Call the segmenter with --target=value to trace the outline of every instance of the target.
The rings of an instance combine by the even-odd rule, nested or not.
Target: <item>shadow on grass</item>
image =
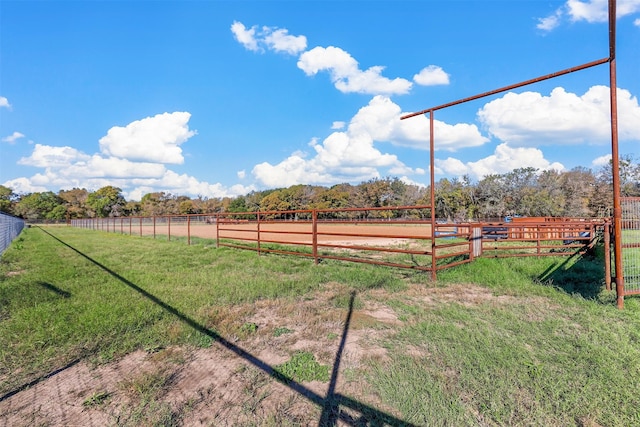
[[[592,251],[585,254],[575,253],[562,261],[555,264],[547,268],[548,269],[536,278],[544,284],[553,286],[564,291],[569,294],[577,294],[588,300],[598,300],[598,297],[603,288],[604,278],[604,262],[598,262],[598,255]]]
[[[71,293],[70,293],[59,288],[54,285],[51,284],[46,282],[36,282],[36,284],[47,290],[52,292],[63,298],[67,298],[71,297]]]
[[[380,427],[385,426],[403,426],[410,427],[414,425],[335,391],[337,383],[339,368],[345,346],[352,313],[355,295],[353,291],[350,297],[349,307],[339,347],[334,362],[328,390],[326,396],[322,396],[306,387],[302,384],[292,380],[283,383],[292,390],[323,409],[318,426],[323,427],[336,426],[339,421],[347,425]],[[242,348],[232,343],[214,331],[207,328],[147,291],[45,230],[39,229],[89,261],[166,311],[190,327],[204,335],[209,337],[223,347],[250,363],[270,376],[282,382],[273,367]],[[73,365],[78,361],[47,375],[0,398],[1,401]],[[352,413],[357,413],[356,418],[340,408],[350,408]]]

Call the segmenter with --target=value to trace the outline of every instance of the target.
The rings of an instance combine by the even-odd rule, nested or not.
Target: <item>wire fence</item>
[[[622,261],[624,276],[624,294],[640,294],[640,198],[634,197],[626,197],[621,199],[622,217]]]
[[[25,225],[25,221],[23,219],[19,218],[0,212],[0,255],[4,253],[4,252],[15,238],[20,234],[23,229]]]

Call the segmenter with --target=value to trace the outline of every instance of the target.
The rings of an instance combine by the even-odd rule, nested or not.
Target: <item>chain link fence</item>
[[[10,244],[20,233],[23,229],[25,225],[25,221],[23,219],[19,218],[6,214],[0,212],[0,256]]]

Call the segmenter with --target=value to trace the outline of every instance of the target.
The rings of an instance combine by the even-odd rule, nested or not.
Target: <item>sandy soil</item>
[[[430,235],[430,226],[426,224],[415,225],[408,224],[318,224],[318,242],[324,243],[352,242],[384,245],[399,241],[405,241],[411,239],[427,239]],[[154,226],[149,223],[132,223],[131,227],[126,221],[122,224],[110,225],[109,231],[119,233],[135,235],[152,236],[155,231],[155,236],[187,236],[213,239],[217,237],[230,239],[239,238],[257,240],[257,223],[221,224],[218,230],[215,224],[193,223],[188,226],[183,222],[179,223],[158,223]],[[272,240],[283,243],[295,242],[312,244],[312,225],[308,223],[260,223],[260,238],[266,240]]]
[[[337,308],[334,299],[349,292],[338,285],[332,285],[312,298],[293,301],[261,301],[252,305],[230,308],[220,325],[223,341],[213,342],[209,348],[177,347],[136,351],[110,363],[95,366],[84,359],[25,389],[0,398],[0,426],[80,426],[139,425],[231,426],[250,425],[317,425],[323,418],[327,425],[363,425],[365,419],[394,420],[397,415],[381,404],[358,372],[362,364],[372,359],[384,359],[387,351],[378,343],[399,321],[394,311],[370,298],[362,299],[363,307],[350,312],[345,308]],[[297,351],[311,352],[319,362],[336,371],[330,382],[283,383],[275,380],[271,374],[274,366],[285,362]],[[257,331],[247,336],[238,333],[238,325],[257,324]],[[288,333],[276,334],[276,329],[287,327]]]

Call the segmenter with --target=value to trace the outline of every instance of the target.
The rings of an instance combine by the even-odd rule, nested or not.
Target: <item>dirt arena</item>
[[[431,224],[361,224],[349,223],[345,224],[319,223],[317,227],[317,243],[347,243],[392,244],[408,240],[420,240],[429,239],[431,234]],[[131,223],[125,220],[121,223],[109,224],[108,231],[118,233],[147,236],[195,237],[211,239],[236,239],[258,241],[258,226],[257,222],[247,223],[226,223],[218,225],[195,222],[188,225],[184,222],[178,222],[170,223],[166,222],[153,224],[145,223],[136,223],[134,219]],[[280,223],[264,222],[259,224],[260,234],[260,240],[281,243],[298,243],[311,245],[313,240],[313,231],[311,222],[289,223]],[[107,231],[107,227],[101,229]]]

